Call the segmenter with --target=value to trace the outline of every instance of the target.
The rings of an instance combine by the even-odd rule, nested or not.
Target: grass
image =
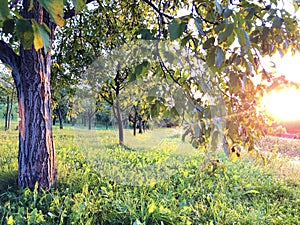
[[[215,170],[203,166],[201,153],[193,149],[187,144],[181,143],[176,130],[172,129],[159,129],[133,138],[130,131],[125,131],[126,148],[117,145],[117,132],[110,130],[87,131],[83,129],[66,127],[63,131],[55,128],[54,133],[59,175],[59,185],[57,189],[40,193],[26,189],[21,191],[16,188],[17,164],[17,131],[0,132],[0,224],[124,224],[230,224],[300,224],[300,179],[287,174],[292,179],[284,179],[276,173],[276,168],[271,166],[272,157],[268,158],[269,166],[264,166],[260,163],[246,159],[235,163],[227,160],[223,154],[219,154],[220,166]],[[271,152],[272,148],[266,142],[265,147],[266,151]],[[295,146],[299,144],[292,142]]]

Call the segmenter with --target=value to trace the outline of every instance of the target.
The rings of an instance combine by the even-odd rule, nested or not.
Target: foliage
[[[0,163],[1,167],[0,179],[10,174],[11,179],[4,188],[2,181],[0,185],[0,224],[7,224],[148,224],[231,224],[235,223],[244,224],[299,224],[300,194],[299,183],[295,181],[277,180],[274,173],[258,164],[245,162],[235,163],[225,160],[225,156],[221,156],[222,167],[213,171],[208,168],[200,173],[199,168],[202,159],[197,155],[178,155],[171,160],[174,162],[184,160],[184,163],[179,163],[179,168],[167,179],[163,179],[152,184],[136,185],[125,184],[115,179],[109,179],[101,168],[100,157],[93,157],[95,152],[106,151],[111,160],[110,166],[117,162],[122,166],[130,168],[138,163],[142,168],[159,163],[172,149],[169,144],[161,146],[162,150],[157,158],[157,151],[153,151],[146,148],[138,150],[126,149],[117,145],[117,138],[113,135],[107,135],[107,131],[97,131],[97,135],[106,143],[96,149],[83,143],[84,148],[79,149],[76,140],[89,140],[89,133],[82,130],[75,130],[79,136],[74,136],[74,129],[55,130],[55,135],[60,174],[60,183],[58,189],[45,191],[39,193],[35,190],[14,190],[12,185],[15,185],[16,174],[14,172],[17,167],[17,132],[11,132],[7,135],[1,135],[0,148]],[[168,128],[158,135],[164,139],[172,142],[180,141],[177,136],[174,140]],[[108,165],[109,161],[102,159]],[[85,157],[88,151],[92,152]],[[171,149],[165,151],[166,147]]]
[[[175,61],[170,59],[171,55],[165,56],[158,54],[159,66],[151,60],[150,64],[152,68],[157,68],[153,74],[170,80],[183,89],[192,101],[195,106],[199,105],[204,110],[197,115],[194,115],[194,120],[199,120],[200,126],[190,123],[186,128],[186,132],[195,146],[201,146],[205,143],[207,148],[217,143],[212,143],[213,135],[224,136],[222,143],[225,149],[232,149],[233,145],[251,151],[255,149],[255,139],[266,134],[266,127],[268,123],[264,114],[258,111],[258,103],[265,90],[274,85],[277,81],[261,61],[262,57],[266,55],[272,55],[278,52],[284,55],[290,48],[293,52],[299,48],[296,40],[299,35],[296,18],[287,12],[277,1],[263,2],[240,1],[238,4],[230,1],[194,1],[187,3],[183,1],[157,1],[151,2],[147,0],[130,4],[126,6],[119,2],[96,4],[93,10],[100,13],[91,13],[87,10],[73,20],[64,28],[67,35],[59,34],[59,39],[62,39],[60,47],[66,54],[69,62],[69,67],[76,73],[81,71],[97,57],[109,50],[120,48],[124,43],[131,44],[140,39],[149,40],[155,40],[159,43],[169,40],[188,48],[190,56],[199,59],[208,66],[214,77],[208,81],[194,81],[192,71],[179,68]],[[226,106],[226,111],[219,112],[218,116],[226,120],[226,127],[218,128],[214,122],[208,123],[209,120],[214,121],[213,116],[208,116],[215,103],[196,98],[193,92],[197,91],[204,95],[213,91],[206,88],[209,86],[214,87],[214,91],[222,95]],[[178,10],[182,8],[186,8],[188,12],[183,16],[178,16]],[[260,85],[254,84],[253,77],[260,77],[262,81]],[[244,130],[244,137],[239,136],[239,128]],[[135,67],[135,71],[140,70],[144,62]],[[70,45],[76,45],[72,52],[68,51]],[[102,29],[97,29],[89,24],[96,24]],[[298,3],[294,2],[294,8],[298,10]],[[186,111],[193,111],[186,105]],[[107,83],[104,87],[108,88],[112,86]],[[140,22],[139,18],[145,18],[144,22]],[[73,42],[67,41],[70,36]],[[109,83],[115,79],[107,79]],[[202,113],[206,110],[206,118]],[[131,76],[133,81],[138,78]],[[143,7],[144,11],[138,11]],[[119,13],[111,13],[115,10]],[[106,19],[110,15],[112,19]],[[144,76],[148,72],[144,70]],[[187,52],[180,52],[184,55]],[[140,79],[143,74],[139,74]],[[128,79],[124,79],[125,84]]]

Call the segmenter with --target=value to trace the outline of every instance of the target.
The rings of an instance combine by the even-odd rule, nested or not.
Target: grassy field
[[[217,169],[203,166],[203,154],[193,149],[189,144],[181,143],[177,129],[164,129],[154,130],[143,135],[132,136],[130,131],[126,131],[126,148],[117,145],[117,132],[104,130],[90,131],[83,129],[67,127],[63,130],[54,129],[59,175],[59,184],[57,189],[40,193],[28,190],[20,190],[16,189],[17,161],[17,131],[0,131],[0,224],[129,224],[133,225],[144,224],[294,224],[300,224],[300,178],[294,174],[299,170],[296,161],[300,151],[300,142],[293,140],[266,138],[260,142],[261,149],[266,153],[267,165],[263,165],[261,160],[255,161],[251,156],[245,156],[242,160],[235,162],[228,161],[223,154],[219,154],[220,163]]]

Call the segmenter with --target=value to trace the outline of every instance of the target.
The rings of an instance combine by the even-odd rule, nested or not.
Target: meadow
[[[145,224],[262,224],[300,224],[300,177],[296,175],[300,166],[291,163],[290,158],[296,159],[300,151],[300,143],[296,140],[285,140],[270,138],[264,138],[259,145],[266,151],[266,164],[252,156],[246,155],[236,162],[229,161],[221,152],[218,156],[219,162],[211,165],[203,165],[203,153],[192,148],[189,144],[181,142],[177,129],[157,129],[135,137],[131,136],[131,131],[126,130],[126,147],[117,145],[117,132],[113,130],[99,130],[89,131],[83,128],[76,128],[66,127],[63,131],[54,127],[54,134],[59,176],[59,183],[56,189],[41,192],[17,189],[17,160],[18,136],[17,131],[0,131],[0,224],[128,224],[132,225]],[[293,147],[293,156],[287,154],[289,147]]]

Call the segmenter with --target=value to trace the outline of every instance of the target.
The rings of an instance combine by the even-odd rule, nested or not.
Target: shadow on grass
[[[15,171],[1,172],[0,175],[0,193],[3,192],[5,192],[9,190],[17,190],[18,188],[17,182],[18,176],[18,172],[17,170]]]

